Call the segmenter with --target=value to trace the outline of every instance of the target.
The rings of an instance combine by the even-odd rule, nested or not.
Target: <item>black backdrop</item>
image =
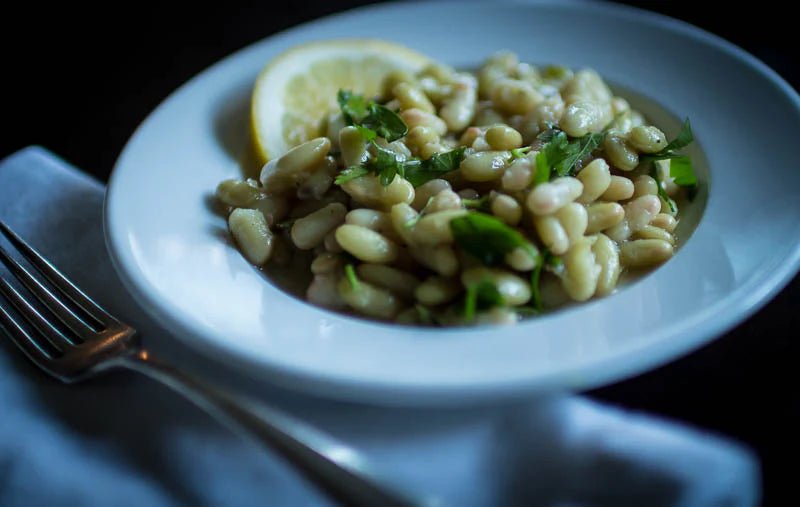
[[[29,7],[4,8],[1,36],[3,56],[3,127],[0,139],[0,158],[28,144],[40,144],[104,180],[130,134],[152,109],[172,91],[211,63],[250,43],[295,24],[368,2],[307,0],[303,2],[243,2],[235,6],[228,2],[201,6],[201,2],[185,5],[108,4],[105,8],[84,8],[67,1],[57,8],[31,2]],[[756,450],[762,460],[766,503],[783,506],[792,493],[800,447],[800,384],[797,373],[800,362],[800,318],[800,277],[759,313],[722,338],[691,355],[652,372],[589,393],[598,399],[679,419],[743,441]],[[796,20],[777,1],[752,4],[715,3],[704,8],[701,2],[671,1],[625,2],[683,19],[731,40],[765,61],[798,89],[800,81]],[[764,147],[765,165],[752,169],[769,172],[768,147]],[[751,128],[771,128],[767,124]]]

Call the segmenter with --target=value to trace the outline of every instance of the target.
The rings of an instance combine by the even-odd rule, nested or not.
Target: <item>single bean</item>
[[[624,218],[624,208],[619,204],[615,202],[596,202],[588,206],[587,210],[588,220],[586,234],[594,234],[619,224]]]
[[[347,210],[345,206],[340,203],[331,203],[323,208],[302,218],[296,220],[292,226],[291,231],[291,236],[292,240],[297,247],[301,249],[311,249],[321,244],[328,233],[334,229],[344,221]]]
[[[445,278],[438,276],[432,276],[427,279],[417,286],[414,293],[417,300],[424,305],[433,306],[437,306],[452,301],[461,291],[461,287],[457,280],[450,278]]]
[[[658,239],[640,239],[624,243],[620,250],[620,258],[623,265],[630,267],[645,267],[661,263],[672,257],[674,250],[672,245],[665,241]]]
[[[536,215],[545,215],[553,213],[568,203],[574,201],[583,192],[583,185],[580,180],[570,177],[562,177],[554,180],[548,183],[543,183],[538,185],[531,191],[526,200],[526,204],[529,210]]]
[[[347,224],[339,226],[336,230],[336,239],[343,249],[364,262],[379,263],[388,263],[393,261],[397,258],[398,252],[398,248],[396,244],[381,234],[361,226]]]
[[[250,262],[257,265],[262,265],[269,259],[273,248],[273,236],[262,213],[257,210],[237,208],[228,216],[228,224],[232,235],[241,251]]]
[[[578,173],[577,177],[583,185],[583,190],[577,201],[584,204],[592,203],[607,191],[611,182],[611,176],[609,167],[605,160],[598,158],[591,162]]]

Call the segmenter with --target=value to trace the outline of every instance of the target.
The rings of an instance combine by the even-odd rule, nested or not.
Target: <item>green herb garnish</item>
[[[677,185],[689,188],[690,194],[697,187],[697,178],[692,165],[690,157],[676,153],[676,151],[685,147],[692,143],[694,139],[689,119],[687,118],[684,122],[681,130],[677,136],[667,144],[665,148],[658,152],[651,154],[642,155],[640,159],[642,162],[649,161],[654,162],[658,160],[670,160],[670,167],[669,174]],[[657,179],[660,188],[660,180]]]
[[[504,302],[503,298],[496,286],[492,282],[485,280],[467,286],[464,302],[464,316],[465,320],[470,321],[474,320],[477,310],[483,310],[497,306],[502,306]]]
[[[522,158],[532,149],[531,146],[525,146],[527,147],[523,147],[512,149],[511,152],[511,160],[517,159],[518,158]]]
[[[349,125],[355,125],[374,132],[377,136],[382,137],[390,143],[406,135],[408,131],[408,127],[399,115],[390,109],[373,101],[367,101],[363,96],[355,94],[348,90],[339,90],[337,97],[345,122]]]
[[[465,208],[470,209],[481,211],[490,211],[490,199],[491,195],[488,194],[476,199],[472,199],[464,198],[461,201]]]
[[[474,256],[486,265],[496,265],[503,262],[505,255],[515,248],[520,247],[526,250],[535,258],[539,258],[539,253],[535,246],[516,230],[508,226],[500,220],[488,214],[472,211],[465,215],[451,219],[450,226],[456,243],[467,252]]]
[[[347,263],[344,268],[345,276],[354,291],[360,290],[360,282],[355,272],[355,268],[354,268],[353,264]]]
[[[578,163],[590,155],[593,151],[599,147],[605,137],[605,132],[597,134],[589,134],[569,142],[568,136],[562,131],[547,130],[540,136],[540,140],[544,139],[548,141],[536,156],[536,170],[534,178],[534,184],[548,182],[554,174],[561,177],[570,175],[574,173]]]
[[[420,186],[426,182],[439,177],[458,168],[463,160],[465,155],[466,147],[460,147],[451,151],[435,154],[427,160],[421,161],[414,159],[407,161],[404,165],[404,169],[405,179],[409,181],[414,187]]]
[[[370,172],[366,167],[362,166],[352,166],[340,172],[337,176],[334,181],[335,184],[340,185],[363,176]]]

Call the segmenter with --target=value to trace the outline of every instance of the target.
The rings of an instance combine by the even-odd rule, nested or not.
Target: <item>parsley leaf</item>
[[[384,106],[371,101],[368,106],[368,114],[361,123],[362,126],[369,128],[375,131],[377,135],[384,138],[389,142],[391,142],[401,138],[407,134],[408,128],[402,118],[395,112]]]
[[[552,169],[558,162],[567,156],[568,138],[564,132],[558,131],[552,135],[547,143],[542,148],[536,156],[536,169],[534,177],[534,184],[544,183],[550,180]],[[547,138],[547,136],[542,136],[542,138]]]
[[[335,184],[340,185],[363,176],[370,172],[366,167],[362,166],[351,166],[338,174],[334,181]]]
[[[591,133],[571,141],[565,132],[555,129],[550,129],[537,136],[538,141],[545,143],[536,157],[536,172],[534,178],[534,184],[547,182],[555,175],[563,177],[574,174],[577,164],[588,156],[600,146],[606,135],[606,131],[596,134]]]
[[[502,296],[496,286],[491,282],[487,280],[483,280],[467,287],[464,302],[464,316],[467,321],[471,321],[475,319],[476,310],[481,310],[503,305],[504,301]]]
[[[403,170],[405,177],[414,187],[420,186],[426,182],[439,177],[458,168],[463,160],[465,155],[466,147],[461,147],[451,151],[435,154],[427,160],[421,161],[414,159],[405,162]]]
[[[367,102],[363,96],[355,94],[348,90],[338,90],[337,99],[345,121],[349,126],[360,122],[367,115]]]
[[[394,141],[406,135],[408,131],[408,127],[399,115],[390,109],[373,101],[368,101],[361,95],[355,94],[348,90],[339,90],[337,97],[345,122],[349,125],[354,125],[373,132],[372,136],[365,136],[365,140],[371,140],[376,135],[384,138],[390,142]]]
[[[495,265],[503,262],[505,255],[516,247],[521,247],[525,249],[535,258],[539,258],[539,253],[535,246],[516,230],[508,226],[500,220],[490,215],[474,211],[462,216],[450,220],[450,227],[456,243],[467,252],[474,256],[486,265]]]
[[[566,156],[554,166],[555,172],[560,176],[567,176],[574,173],[576,165],[588,156],[599,147],[605,137],[605,133],[595,134],[590,133],[569,143],[566,148]]]
[[[346,264],[344,269],[346,278],[350,284],[353,290],[356,291],[360,290],[360,283],[355,272],[353,264]]]
[[[688,118],[686,118],[679,133],[661,152],[672,152],[683,148],[691,144],[694,140],[690,122]]]
[[[523,147],[512,149],[511,152],[511,160],[513,160],[518,158],[522,158],[533,148],[530,146],[525,146],[527,147]]]
[[[376,156],[366,164],[367,168],[378,175],[383,186],[389,185],[393,180],[396,174],[400,173],[402,177],[404,173],[402,156],[392,151],[381,146],[373,141],[372,144],[375,150]]]

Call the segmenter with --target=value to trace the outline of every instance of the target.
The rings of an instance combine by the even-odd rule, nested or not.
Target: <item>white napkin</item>
[[[39,147],[20,151],[0,163],[0,217],[53,261],[89,293],[141,331],[148,348],[184,368],[251,395],[256,394],[333,434],[367,456],[400,487],[451,506],[727,506],[755,506],[760,494],[759,467],[752,454],[735,443],[675,423],[598,404],[579,396],[555,395],[512,405],[458,409],[388,409],[316,399],[256,383],[184,348],[144,315],[122,288],[107,258],[101,229],[103,186]],[[328,505],[328,501],[275,456],[234,435],[166,389],[132,373],[111,374],[85,384],[64,386],[40,373],[7,339],[0,338],[0,505],[90,506],[255,505],[278,506]]]

